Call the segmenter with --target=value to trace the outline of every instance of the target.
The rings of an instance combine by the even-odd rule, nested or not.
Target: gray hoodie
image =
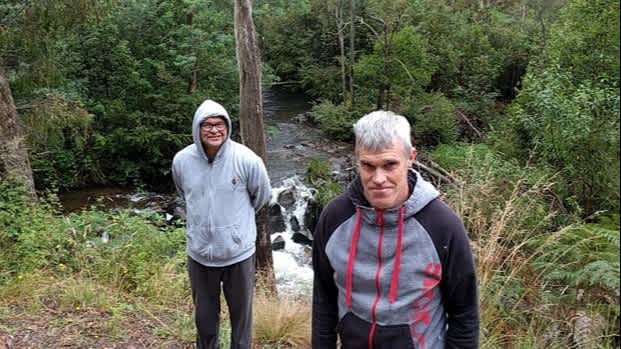
[[[271,190],[268,174],[261,158],[248,148],[230,139],[232,124],[227,112],[220,104],[207,99],[198,108],[193,118],[192,132],[194,143],[186,147],[175,155],[172,166],[173,179],[180,196],[185,202],[187,219],[186,248],[187,254],[197,262],[206,266],[218,267],[227,266],[245,260],[255,252],[256,229],[255,212],[270,200]],[[204,119],[222,115],[227,123],[227,139],[220,147],[214,159],[210,162],[204,151],[200,137],[200,124]]]
[[[478,349],[479,320],[478,294],[474,262],[467,234],[461,220],[454,211],[438,198],[439,192],[415,171],[410,170],[408,177],[411,194],[401,207],[383,210],[373,209],[364,196],[362,183],[359,177],[351,183],[346,192],[332,201],[325,207],[317,224],[313,242],[314,289],[313,302],[312,347],[318,349],[336,349],[338,332],[342,348],[407,349]]]

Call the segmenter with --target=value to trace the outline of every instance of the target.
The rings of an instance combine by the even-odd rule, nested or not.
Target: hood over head
[[[206,119],[212,117],[222,117],[226,122],[227,130],[226,141],[221,145],[221,150],[228,145],[231,136],[232,128],[232,122],[228,113],[222,105],[212,100],[207,99],[198,107],[194,115],[192,127],[192,135],[194,143],[196,146],[198,151],[202,154],[204,158],[207,158],[202,145],[200,134],[200,124]],[[222,153],[220,150],[218,153]]]

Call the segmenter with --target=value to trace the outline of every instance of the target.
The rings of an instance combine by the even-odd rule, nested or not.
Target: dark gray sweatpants
[[[252,306],[255,283],[255,254],[249,258],[232,265],[224,267],[209,267],[199,264],[188,256],[188,268],[195,310],[195,320],[197,331],[197,349],[219,349],[220,295],[222,289],[228,306],[231,323],[231,349],[251,349],[252,321]]]

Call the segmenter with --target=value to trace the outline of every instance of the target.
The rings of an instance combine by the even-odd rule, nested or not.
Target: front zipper
[[[371,309],[371,318],[372,322],[368,338],[369,349],[373,349],[373,341],[375,334],[377,325],[376,310],[380,300],[381,300],[381,289],[380,280],[382,264],[382,248],[384,236],[384,210],[376,210],[376,223],[380,230],[377,253],[377,266],[375,279],[376,293],[376,297]]]
[[[212,216],[213,209],[214,205],[213,194],[214,190],[212,190],[212,176],[209,172],[213,172],[213,163],[208,163],[207,167],[206,182],[206,191],[208,206],[208,208],[205,213],[208,221],[207,228],[208,229],[207,236],[212,236],[215,231],[214,220]],[[211,261],[213,260],[213,256],[211,242],[207,241],[209,253],[207,258]]]

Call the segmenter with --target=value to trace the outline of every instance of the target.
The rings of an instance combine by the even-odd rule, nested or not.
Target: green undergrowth
[[[37,346],[60,345],[64,343],[81,347],[100,347],[115,343],[123,347],[143,342],[158,348],[191,348],[196,336],[190,287],[186,269],[185,230],[182,226],[168,225],[154,212],[135,213],[131,211],[105,212],[89,210],[62,216],[54,197],[32,203],[20,184],[0,181],[0,335],[7,333],[19,341],[27,327],[38,329],[36,338],[30,338],[28,343],[16,342],[21,345]],[[288,308],[281,311],[280,298],[258,291],[255,318],[279,318],[279,322],[266,322],[261,326],[255,326],[256,343],[261,348],[309,347],[310,313],[308,302],[288,301]],[[230,327],[224,299],[222,299],[221,346],[229,347]],[[74,338],[68,335],[55,338],[53,334],[65,328],[73,329],[82,336]]]
[[[470,236],[476,261],[479,285],[482,328],[481,348],[538,348],[547,347],[614,348],[619,346],[619,214],[603,212],[589,223],[580,218],[579,211],[559,200],[557,192],[563,188],[556,183],[558,176],[545,168],[537,167],[530,164],[520,165],[505,160],[486,145],[439,146],[431,156],[459,182],[443,187],[445,198],[463,219]]]

